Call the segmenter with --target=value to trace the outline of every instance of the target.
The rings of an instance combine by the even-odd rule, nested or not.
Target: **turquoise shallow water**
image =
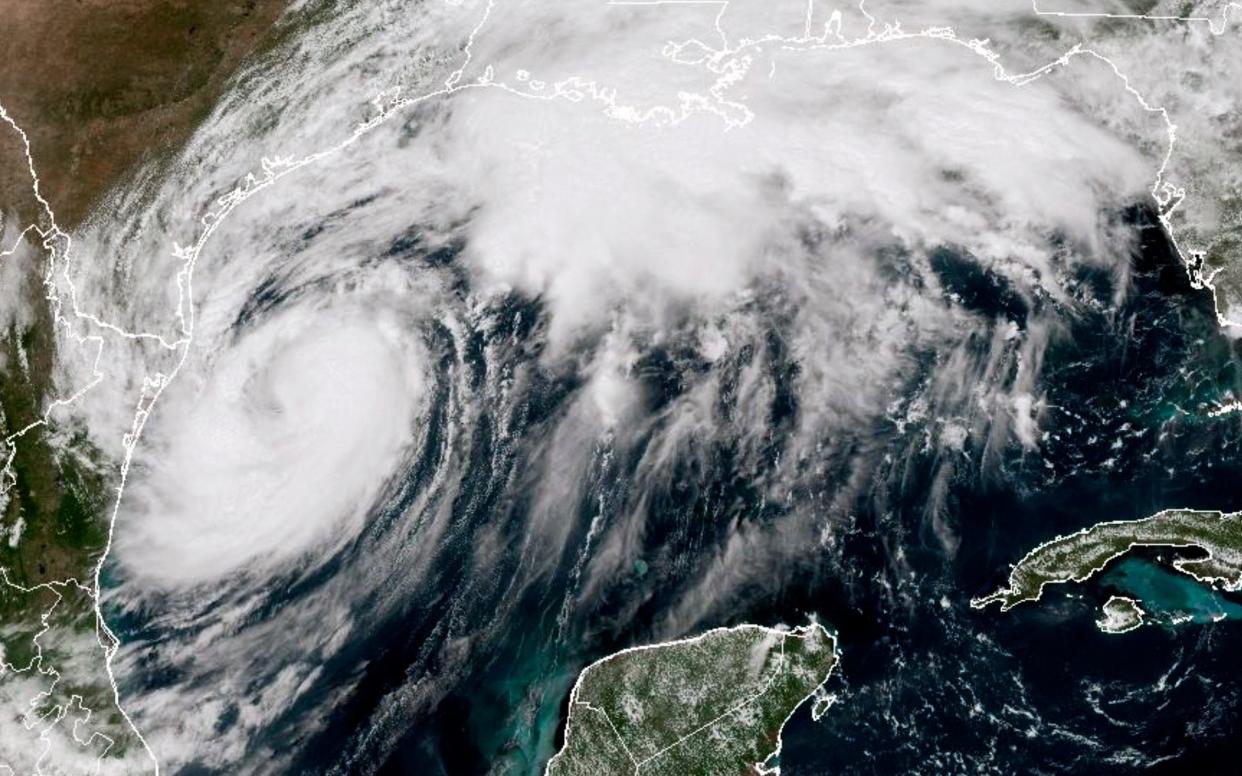
[[[1225,618],[1242,619],[1242,607],[1208,585],[1199,583],[1192,578],[1142,558],[1127,558],[1100,579],[1105,584],[1119,589],[1129,596],[1138,600],[1150,617],[1165,623],[1187,617],[1194,623],[1205,623]]]
[[[1084,302],[1062,309],[1051,299],[1020,300],[986,265],[941,256],[934,284],[956,290],[960,316],[979,320],[902,355],[902,379],[884,388],[904,410],[874,418],[851,409],[828,428],[814,354],[803,349],[801,290],[758,293],[731,332],[730,356],[708,363],[698,356],[697,324],[658,342],[635,342],[633,415],[600,440],[578,417],[592,402],[594,343],[573,351],[564,367],[543,365],[550,328],[539,301],[512,294],[476,303],[465,269],[402,252],[410,237],[394,237],[393,251],[455,289],[443,317],[421,329],[428,367],[423,430],[362,534],[333,556],[291,570],[245,600],[246,623],[231,643],[277,633],[270,658],[261,649],[245,656],[253,679],[221,713],[214,733],[249,741],[245,760],[225,770],[209,760],[185,767],[185,774],[266,771],[435,776],[538,776],[561,739],[570,690],[581,668],[620,649],[741,622],[800,625],[813,615],[839,629],[843,663],[828,688],[841,702],[816,722],[805,705],[785,726],[780,761],[785,776],[897,773],[1130,773],[1165,762],[1173,773],[1237,773],[1241,628],[1171,627],[1175,620],[1240,615],[1236,602],[1157,565],[1119,564],[1111,583],[1171,626],[1102,637],[1080,609],[1031,603],[1009,612],[973,610],[967,602],[1004,584],[1008,567],[1044,540],[1108,519],[1142,517],[1170,505],[1241,510],[1242,426],[1202,412],[1224,395],[1242,396],[1242,345],[1218,333],[1211,300],[1194,290],[1151,215],[1133,217],[1140,248],[1120,302],[1113,277],[1084,272],[1072,289]],[[223,607],[231,598],[186,598],[141,608],[107,576],[109,617],[131,656],[123,693],[164,714],[171,692],[218,675],[197,665],[196,645],[219,618],[181,616],[181,608]],[[1036,389],[1044,406],[1039,444],[993,444],[993,410],[1005,430],[1013,423],[1006,404],[975,408],[973,387],[1025,380],[1028,350],[1005,338],[1012,326],[1053,328]],[[307,660],[324,661],[285,709],[253,731],[247,704]],[[301,627],[319,627],[310,614],[347,611],[350,624],[337,653],[303,653]],[[960,410],[980,433],[950,455],[927,445]],[[304,292],[279,284],[256,291],[255,310],[267,310]],[[886,274],[918,277],[914,257],[885,256]]]

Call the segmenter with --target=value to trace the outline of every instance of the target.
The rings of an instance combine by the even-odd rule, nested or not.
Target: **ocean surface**
[[[1206,410],[1242,393],[1237,346],[1217,330],[1208,292],[1192,289],[1151,213],[1138,207],[1122,216],[1141,237],[1127,281],[1080,267],[1067,282],[1080,303],[1055,320],[1038,382],[1044,401],[1037,445],[989,444],[986,434],[946,446],[926,442],[946,429],[900,410],[821,441],[817,460],[786,461],[806,400],[793,389],[801,364],[783,334],[788,321],[779,291],[754,298],[755,337],[730,360],[709,364],[687,338],[650,342],[632,368],[644,387],[643,422],[615,439],[568,446],[582,455],[556,463],[582,476],[559,504],[553,552],[540,546],[549,506],[537,480],[573,429],[571,400],[587,381],[571,360],[557,370],[536,365],[545,343],[540,303],[517,295],[453,324],[429,325],[422,339],[434,366],[419,448],[362,534],[314,572],[275,578],[246,617],[255,622],[334,583],[364,588],[353,604],[368,624],[322,664],[312,683],[252,745],[255,751],[295,752],[291,773],[537,774],[562,740],[568,690],[581,667],[618,649],[741,622],[799,625],[814,617],[838,633],[843,661],[828,685],[838,702],[817,722],[804,705],[784,729],[783,774],[961,773],[1128,773],[1149,769],[1211,773],[1235,751],[1242,703],[1235,660],[1242,651],[1242,603],[1164,571],[1149,558],[1122,560],[1090,583],[1050,589],[1042,601],[1007,612],[971,610],[968,601],[1001,585],[1011,564],[1038,542],[1104,520],[1137,518],[1167,507],[1242,509],[1242,425],[1237,416],[1209,417]],[[1038,310],[994,275],[947,247],[930,261],[955,303],[983,323],[956,351],[963,358],[987,359],[996,331],[1029,327]],[[1100,604],[1113,592],[1138,597],[1154,621],[1124,636],[1101,633],[1094,624]],[[684,419],[681,401],[707,379],[715,382],[706,431],[665,444]],[[169,624],[155,616],[113,613],[122,640],[150,644],[152,667]],[[430,252],[397,240],[387,252],[431,272],[454,276],[454,246]],[[895,387],[899,407],[913,406],[942,355],[928,349]],[[172,668],[131,676],[124,691],[140,696],[185,679]],[[743,402],[745,382],[759,378],[769,389],[757,407]],[[273,293],[254,302],[253,311],[288,301]],[[431,514],[446,516],[433,534]]]

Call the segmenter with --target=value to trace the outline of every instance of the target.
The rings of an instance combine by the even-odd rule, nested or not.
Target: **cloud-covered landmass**
[[[1165,215],[1194,175],[1214,132],[1192,119],[1172,141],[1185,112],[1150,64],[1187,49],[1204,68],[1224,67],[1211,31],[1185,25],[1099,30],[1091,19],[1036,16],[1027,3],[870,3],[836,8],[822,3],[632,4],[465,1],[294,8],[294,34],[244,69],[171,167],[115,191],[74,236],[72,264],[54,281],[79,314],[74,325],[105,338],[98,380],[66,411],[110,457],[127,461],[137,406],[141,431],[118,510],[103,595],[124,643],[115,664],[126,706],[163,763],[263,773],[294,769],[341,708],[363,720],[331,756],[342,771],[383,754],[445,697],[532,600],[556,613],[558,648],[600,610],[622,623],[643,604],[613,606],[609,589],[663,535],[694,536],[701,553],[653,627],[672,636],[725,616],[718,608],[837,540],[880,466],[934,454],[938,478],[925,507],[928,536],[950,558],[961,540],[942,499],[957,466],[991,476],[1005,450],[1038,455],[1048,421],[1041,368],[1070,321],[1125,295],[1135,243],[1134,214]],[[727,461],[726,479],[747,484],[735,502],[753,507],[662,522],[683,480]],[[415,611],[414,658],[396,686],[371,687],[372,643]],[[1218,223],[1188,195],[1174,220],[1190,241],[1208,241]],[[65,395],[87,379],[67,357],[57,376]],[[1192,94],[1229,101],[1234,95],[1206,86]],[[1101,294],[1083,278],[1106,278]]]

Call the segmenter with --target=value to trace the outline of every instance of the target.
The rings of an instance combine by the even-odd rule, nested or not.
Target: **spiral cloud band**
[[[1166,204],[1172,122],[1104,55],[1026,34],[1030,4],[882,3],[833,8],[821,3],[531,2],[360,3],[325,22],[298,6],[290,36],[239,76],[170,169],[117,193],[74,237],[74,261],[59,282],[83,315],[144,336],[110,338],[89,385],[81,368],[62,367],[62,393],[82,396],[67,410],[118,460],[137,439],[117,513],[102,597],[123,643],[113,663],[122,701],[164,765],[279,773],[329,759],[340,773],[407,746],[407,732],[501,662],[520,668],[639,622],[659,636],[721,621],[720,601],[756,598],[808,566],[896,600],[913,576],[899,553],[866,579],[841,560],[861,504],[889,516],[888,486],[930,468],[917,527],[877,523],[887,541],[916,532],[938,557],[953,558],[963,541],[945,495],[957,477],[1001,481],[1057,444],[1062,417],[1046,396],[1044,361],[1074,325],[1107,319],[1126,292],[1144,228]],[[531,684],[495,728],[510,732],[529,721],[532,758],[547,755],[546,703],[560,687]],[[529,631],[531,640],[504,653],[501,635]],[[66,328],[63,351],[82,349]]]

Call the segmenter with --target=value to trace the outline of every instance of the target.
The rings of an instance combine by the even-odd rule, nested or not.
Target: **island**
[[[1112,596],[1103,604],[1101,617],[1096,621],[1097,627],[1106,634],[1122,634],[1138,628],[1143,624],[1145,612],[1134,599],[1122,596]]]
[[[822,625],[816,623],[790,630],[748,624],[712,630],[694,638],[626,649],[584,668],[571,692],[564,746],[548,764],[545,776],[772,773],[771,761],[780,754],[782,726],[802,703],[819,692],[839,660],[835,639]]]
[[[973,599],[970,606],[978,609],[1000,602],[1002,612],[1024,602],[1039,600],[1046,585],[1087,580],[1104,569],[1108,563],[1138,547],[1192,548],[1206,553],[1205,557],[1179,558],[1172,562],[1173,568],[1200,581],[1232,591],[1242,587],[1242,512],[1224,513],[1217,511],[1170,509],[1139,520],[1103,522],[1069,535],[1057,537],[1033,549],[1013,566],[1006,586],[986,596]]]

